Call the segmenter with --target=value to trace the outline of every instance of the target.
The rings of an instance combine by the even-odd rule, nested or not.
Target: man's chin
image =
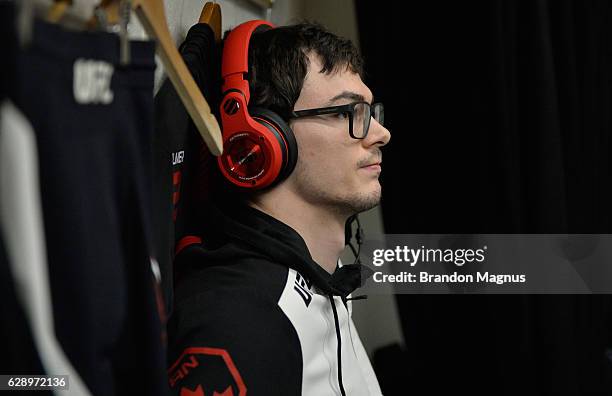
[[[364,212],[373,208],[380,204],[381,196],[380,185],[379,188],[371,192],[362,194],[358,197],[353,200],[351,205],[354,213],[359,213]]]

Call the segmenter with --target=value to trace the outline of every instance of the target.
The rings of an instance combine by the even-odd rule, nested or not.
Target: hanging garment
[[[55,336],[53,325],[53,309],[51,300],[39,190],[37,151],[34,134],[29,123],[8,99],[0,107],[0,184],[1,197],[0,228],[5,241],[8,259],[7,270],[3,270],[8,277],[2,282],[14,283],[16,298],[12,309],[20,311],[16,324],[24,314],[27,319],[25,334],[3,339],[4,344],[10,342],[14,348],[29,351],[22,355],[18,353],[3,358],[10,359],[10,363],[17,365],[8,369],[15,374],[26,374],[13,370],[25,369],[23,359],[30,359],[36,366],[39,359],[42,364],[38,372],[29,370],[29,374],[45,374],[68,375],[70,394],[86,396],[90,394],[80,377],[65,355]],[[3,326],[16,326],[11,319]],[[32,338],[28,337],[31,330]]]
[[[39,155],[41,195],[56,336],[70,361],[93,394],[132,394],[163,395],[166,391],[162,322],[164,309],[158,287],[159,271],[152,253],[150,214],[150,176],[153,97],[154,47],[151,42],[132,42],[130,46],[130,63],[125,68],[119,65],[119,38],[115,34],[100,32],[74,32],[35,20],[31,45],[19,58],[16,103],[30,121],[35,131]]]
[[[0,371],[6,375],[17,374],[35,375],[46,374],[35,346],[33,335],[22,306],[17,297],[14,281],[5,247],[4,241],[0,234],[0,297],[3,302],[0,306],[0,314],[4,318],[10,318],[10,320],[3,320],[0,324],[0,337],[3,341],[0,345]]]
[[[210,184],[206,179],[206,167],[216,166],[216,158],[209,153],[170,81],[165,80],[155,98],[155,131],[153,141],[154,163],[153,187],[154,227],[155,233],[154,238],[157,255],[161,270],[161,276],[166,306],[169,314],[172,310],[173,292],[173,270],[172,263],[177,239],[190,232],[192,207],[201,204],[201,197],[206,194]],[[219,49],[214,39],[214,34],[209,24],[199,23],[191,27],[179,50],[188,68],[213,111],[217,109],[220,91],[220,62]]]

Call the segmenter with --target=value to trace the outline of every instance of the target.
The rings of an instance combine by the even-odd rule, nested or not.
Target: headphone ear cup
[[[274,182],[274,184],[281,182],[291,174],[297,164],[298,150],[297,143],[293,132],[285,120],[276,113],[268,109],[256,107],[251,107],[249,111],[250,116],[255,120],[266,127],[278,138],[280,145],[284,148],[283,152],[284,158],[283,165],[277,178]]]

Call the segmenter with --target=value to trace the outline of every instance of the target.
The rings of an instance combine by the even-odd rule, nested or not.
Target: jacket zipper
[[[329,296],[332,307],[334,317],[335,327],[337,339],[337,347],[338,369],[338,381],[340,389],[342,396],[347,396],[343,386],[342,377],[341,354],[341,336],[339,327],[339,323],[338,316],[334,300],[331,294]]]

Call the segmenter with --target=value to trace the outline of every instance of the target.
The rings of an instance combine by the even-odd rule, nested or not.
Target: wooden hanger
[[[72,0],[55,0],[48,10],[47,15],[47,21],[53,23],[58,23],[64,15],[66,11],[72,4]]]
[[[223,152],[221,132],[218,122],[211,113],[210,108],[186,66],[175,45],[169,31],[166,20],[162,0],[132,0],[132,7],[149,36],[158,40],[157,52],[161,59],[167,73],[179,96],[212,154],[217,156]]]
[[[199,23],[204,23],[208,25],[212,28],[215,38],[215,42],[218,43],[221,41],[221,21],[222,23],[221,14],[221,10],[219,4],[211,2],[207,2],[203,8],[199,19]]]

